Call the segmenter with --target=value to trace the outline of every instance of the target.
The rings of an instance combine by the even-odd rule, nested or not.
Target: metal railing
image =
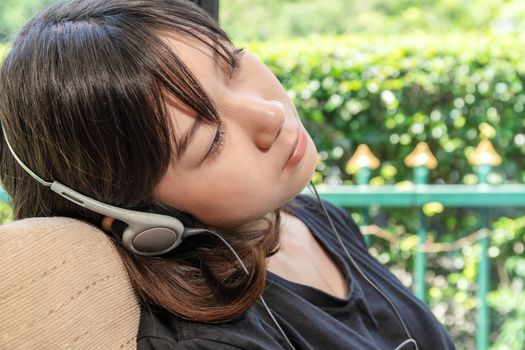
[[[484,233],[489,228],[489,208],[498,207],[525,207],[525,184],[488,185],[487,177],[493,166],[500,164],[501,159],[488,140],[484,140],[477,147],[469,161],[472,165],[477,165],[478,185],[434,185],[428,184],[429,169],[436,168],[437,162],[426,143],[419,143],[415,149],[405,160],[405,164],[414,169],[414,179],[412,184],[400,186],[394,185],[373,186],[368,184],[372,170],[379,166],[379,161],[366,145],[360,145],[347,165],[356,171],[356,185],[318,186],[319,193],[322,198],[338,206],[348,208],[360,208],[362,220],[359,225],[367,225],[369,221],[367,207],[375,206],[382,207],[410,207],[419,209],[419,227],[417,231],[418,240],[414,263],[414,294],[422,300],[426,302],[426,284],[425,286],[427,229],[426,217],[423,212],[423,205],[430,203],[438,203],[445,207],[469,207],[478,209],[481,220],[481,230],[474,236],[481,249],[478,270],[476,346],[478,350],[486,350],[489,345],[489,310],[487,300],[490,277],[489,270],[490,264],[488,252],[490,241],[489,235]]]
[[[8,195],[3,188],[0,187],[0,202],[4,202],[9,203],[10,201],[10,199]]]

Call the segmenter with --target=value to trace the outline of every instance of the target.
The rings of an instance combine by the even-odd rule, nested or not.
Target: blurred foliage
[[[0,61],[1,63],[3,59],[7,53],[9,48],[9,45],[6,43],[0,43]]]
[[[11,207],[8,203],[0,201],[0,225],[8,223],[12,221],[12,211]]]
[[[221,23],[228,33],[238,40],[265,40],[295,36],[305,36],[314,33],[334,34],[363,33],[372,33],[384,35],[386,33],[406,33],[425,32],[442,33],[454,31],[478,31],[498,33],[521,33],[525,28],[525,7],[522,0],[471,0],[467,1],[447,0],[291,0],[287,1],[273,0],[224,0],[220,2]]]
[[[9,40],[31,16],[35,14],[40,9],[46,5],[58,1],[54,0],[2,0],[0,3],[0,42],[4,42]]]
[[[472,0],[466,1],[446,0],[260,0],[220,0],[220,23],[232,37],[238,40],[262,40],[296,36],[305,36],[313,33],[336,34],[361,33],[407,33],[424,32],[443,33],[453,31],[479,31],[501,33],[521,33],[525,28],[525,7],[522,0]],[[0,42],[5,41],[11,37],[31,15],[44,6],[57,0],[1,0],[0,5]]]
[[[380,168],[372,172],[371,184],[393,184],[412,178],[412,169],[405,168],[403,161],[419,141],[426,141],[438,160],[440,166],[430,172],[430,183],[476,183],[475,171],[466,158],[482,139],[490,139],[505,162],[493,171],[488,180],[492,184],[525,182],[525,121],[523,117],[525,106],[525,48],[522,44],[522,38],[509,36],[450,35],[446,36],[378,36],[313,38],[281,42],[251,42],[244,45],[248,50],[257,54],[278,76],[296,105],[320,152],[320,161],[317,169],[316,182],[353,184],[353,177],[346,173],[346,163],[359,144],[366,143],[383,163]]]
[[[518,219],[513,219],[505,217],[501,218],[494,223],[494,233],[492,238],[493,264],[500,281],[495,290],[489,295],[489,303],[495,311],[496,322],[501,325],[501,332],[499,336],[493,335],[494,349],[523,349],[525,342],[525,305],[523,301],[525,297],[524,287],[525,277],[525,259],[524,255],[525,247],[525,216]]]
[[[346,163],[360,143],[366,143],[382,162],[381,166],[372,172],[371,184],[402,184],[411,180],[413,170],[406,167],[403,161],[419,141],[426,141],[438,160],[438,167],[430,172],[430,183],[473,184],[477,182],[476,170],[468,162],[467,157],[482,139],[489,139],[504,160],[501,166],[494,168],[487,180],[492,184],[525,182],[525,49],[519,36],[467,35],[442,35],[313,37],[279,42],[256,42],[238,43],[256,54],[273,70],[287,90],[317,146],[320,156],[314,179],[317,183],[354,184],[356,174],[348,173]],[[517,330],[525,320],[517,293],[525,277],[515,273],[501,274],[516,260],[512,268],[525,271],[525,259],[515,257],[523,251],[525,212],[523,208],[491,209],[490,216],[499,219],[493,223],[495,231],[490,250],[492,268],[491,277],[491,340],[494,349],[522,349],[523,339]],[[427,281],[430,307],[447,327],[459,349],[474,349],[477,264],[480,250],[474,244],[457,251],[428,254]],[[381,262],[387,265],[408,285],[412,284],[413,255],[417,242],[416,234],[419,221],[417,209],[384,209],[373,207],[365,211],[375,222],[401,238],[396,245],[374,238],[371,251]],[[438,203],[430,203],[422,209],[427,218],[430,241],[450,242],[474,232],[480,228],[480,212],[466,208],[444,208]],[[362,220],[363,211],[356,211],[354,218]]]

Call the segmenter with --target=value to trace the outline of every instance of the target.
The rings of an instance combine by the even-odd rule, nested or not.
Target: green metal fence
[[[7,193],[0,187],[0,202],[9,202],[10,200],[10,199]]]
[[[437,161],[425,143],[418,144],[416,148],[405,160],[406,165],[414,169],[413,184],[400,186],[390,185],[374,186],[368,185],[371,170],[379,166],[379,161],[365,145],[360,145],[348,165],[356,171],[356,185],[317,186],[321,197],[340,207],[353,208],[361,208],[363,220],[360,224],[368,225],[367,207],[373,206],[384,207],[410,207],[419,209],[418,243],[414,263],[414,292],[421,300],[426,301],[426,289],[424,277],[426,272],[426,253],[424,248],[427,240],[427,228],[426,217],[423,212],[423,205],[430,203],[438,203],[445,207],[466,207],[477,208],[481,219],[481,229],[487,231],[489,224],[489,208],[500,207],[525,207],[525,185],[521,184],[491,185],[486,182],[492,166],[497,165],[502,161],[488,140],[481,142],[469,160],[476,168],[479,181],[477,185],[432,185],[427,183],[429,170],[437,166]],[[490,279],[489,270],[490,265],[488,252],[490,240],[488,234],[478,235],[477,243],[481,249],[478,271],[476,345],[478,350],[486,350],[489,345],[489,312],[487,300]]]

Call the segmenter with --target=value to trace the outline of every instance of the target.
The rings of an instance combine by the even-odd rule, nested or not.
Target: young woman
[[[385,268],[369,255],[357,226],[344,211],[308,196],[297,196],[309,181],[315,166],[317,149],[303,127],[296,110],[279,81],[256,57],[233,46],[225,33],[202,10],[185,0],[77,0],[51,6],[28,22],[14,42],[0,70],[0,114],[4,135],[1,151],[1,181],[11,196],[16,219],[38,216],[71,216],[102,227],[113,239],[143,305],[137,347],[145,349],[454,349],[450,338],[429,310]],[[138,212],[162,214],[181,223],[187,236],[178,246],[149,255],[133,248],[142,233],[127,241],[126,232],[142,214]],[[114,207],[135,210],[125,220]],[[85,195],[97,201],[92,210],[85,208]]]

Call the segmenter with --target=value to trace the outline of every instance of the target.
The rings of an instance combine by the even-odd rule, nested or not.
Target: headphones
[[[124,222],[127,226],[121,236],[121,241],[125,248],[138,255],[147,256],[157,256],[165,254],[172,251],[180,245],[185,238],[193,235],[210,232],[205,229],[185,227],[182,221],[171,216],[125,209],[116,207],[96,200],[80,193],[56,181],[49,182],[44,180],[33,172],[17,155],[10,144],[3,125],[0,123],[6,143],[11,153],[19,165],[33,178],[37,181],[62,197],[76,204],[99,214],[106,215]]]

